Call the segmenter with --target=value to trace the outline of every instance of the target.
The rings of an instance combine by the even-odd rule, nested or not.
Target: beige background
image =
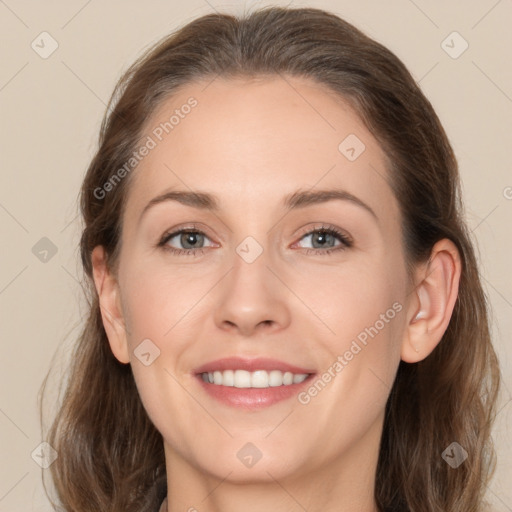
[[[97,134],[106,103],[120,74],[146,47],[181,24],[215,9],[240,13],[242,6],[255,7],[269,2],[226,2],[201,0],[148,2],[88,0],[31,2],[0,0],[0,30],[2,34],[2,66],[0,70],[1,152],[0,224],[2,231],[2,263],[0,267],[1,346],[0,429],[2,440],[0,455],[0,512],[51,510],[41,484],[41,469],[30,456],[42,440],[37,409],[37,393],[58,347],[58,364],[79,332],[81,314],[85,310],[77,277],[80,273],[77,247],[80,229],[76,199],[83,175],[95,148]],[[494,434],[499,458],[497,472],[488,493],[497,511],[512,511],[512,452],[511,445],[512,401],[511,339],[512,297],[510,220],[512,212],[512,129],[512,70],[509,51],[512,47],[512,2],[508,0],[456,1],[394,0],[389,2],[328,0],[315,2],[293,1],[294,7],[307,5],[329,9],[347,19],[395,52],[407,65],[433,104],[451,140],[460,164],[467,209],[467,220],[479,246],[484,281],[494,311],[493,330],[505,380]],[[455,30],[470,44],[467,50],[455,59],[447,54],[440,43]],[[58,42],[58,49],[45,60],[30,45],[45,30]],[[42,263],[31,250],[42,237],[50,238],[58,252]],[[462,40],[454,39],[452,52],[462,49]]]

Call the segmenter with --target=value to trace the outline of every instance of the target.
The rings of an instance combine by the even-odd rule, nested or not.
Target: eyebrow
[[[378,221],[378,217],[372,208],[356,196],[342,189],[334,188],[336,189],[324,189],[312,191],[299,190],[286,196],[283,200],[282,205],[288,211],[322,203],[334,200],[348,201],[364,209],[368,212]],[[169,201],[175,201],[187,206],[216,213],[220,211],[219,201],[217,197],[209,193],[178,190],[171,190],[153,198],[149,202],[144,208],[139,218],[139,222],[147,211],[157,204]]]

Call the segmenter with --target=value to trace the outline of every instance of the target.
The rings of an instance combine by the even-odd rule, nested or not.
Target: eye
[[[175,254],[182,255],[186,254],[189,255],[195,255],[202,254],[203,252],[204,243],[205,239],[209,240],[207,236],[200,230],[193,228],[179,229],[171,233],[165,233],[158,245],[158,246]],[[178,244],[182,245],[183,249],[174,247],[170,245],[171,241],[174,244]]]
[[[351,238],[334,227],[322,225],[321,227],[313,229],[301,237],[301,240],[311,237],[313,248],[311,249],[306,248],[306,254],[328,254],[335,251],[345,250],[353,245]],[[340,243],[334,246],[337,238]]]
[[[157,245],[165,250],[177,255],[189,255],[196,256],[204,253],[204,248],[216,246],[214,244],[204,245],[205,240],[210,240],[202,231],[193,227],[176,230],[165,234]],[[353,245],[352,239],[333,226],[322,225],[322,226],[309,231],[302,236],[300,240],[306,239],[308,237],[312,237],[313,248],[306,248],[306,254],[328,254],[335,251],[345,250]],[[177,248],[172,245],[180,244],[184,248]],[[336,239],[341,243],[335,245]]]

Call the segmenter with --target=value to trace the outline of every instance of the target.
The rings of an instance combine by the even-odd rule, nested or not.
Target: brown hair
[[[157,507],[155,498],[144,498],[155,486],[155,478],[166,478],[162,437],[150,421],[138,395],[130,365],[120,364],[111,352],[101,318],[97,294],[92,281],[91,252],[96,245],[104,245],[113,269],[119,252],[122,215],[130,176],[122,180],[102,199],[96,193],[131,156],[151,114],[162,101],[193,81],[235,77],[295,76],[308,78],[326,86],[353,106],[387,154],[391,184],[401,207],[403,240],[409,274],[417,263],[426,261],[435,242],[446,237],[456,244],[463,264],[458,296],[448,328],[439,344],[425,360],[411,365],[401,361],[387,404],[375,484],[375,498],[382,511],[468,512],[482,510],[485,487],[494,471],[495,458],[490,431],[494,418],[501,372],[490,340],[489,303],[482,287],[472,241],[465,223],[457,163],[452,149],[435,111],[401,61],[390,51],[332,13],[318,9],[267,7],[239,18],[225,14],[212,14],[196,19],[153,46],[128,69],[115,88],[101,127],[98,150],[89,166],[81,191],[80,203],[84,224],[80,246],[89,300],[88,317],[73,354],[69,378],[61,406],[46,439],[59,453],[50,471],[64,511],[140,511],[144,506]],[[455,470],[443,460],[441,453],[455,440],[470,454],[467,460]]]

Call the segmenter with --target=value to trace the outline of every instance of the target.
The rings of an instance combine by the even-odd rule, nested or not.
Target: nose
[[[218,328],[247,337],[261,331],[268,333],[284,329],[290,324],[290,313],[288,302],[291,296],[290,291],[279,277],[279,272],[269,260],[268,254],[265,250],[253,261],[236,254],[233,259],[233,266],[221,282],[217,305],[214,314],[214,321]]]

